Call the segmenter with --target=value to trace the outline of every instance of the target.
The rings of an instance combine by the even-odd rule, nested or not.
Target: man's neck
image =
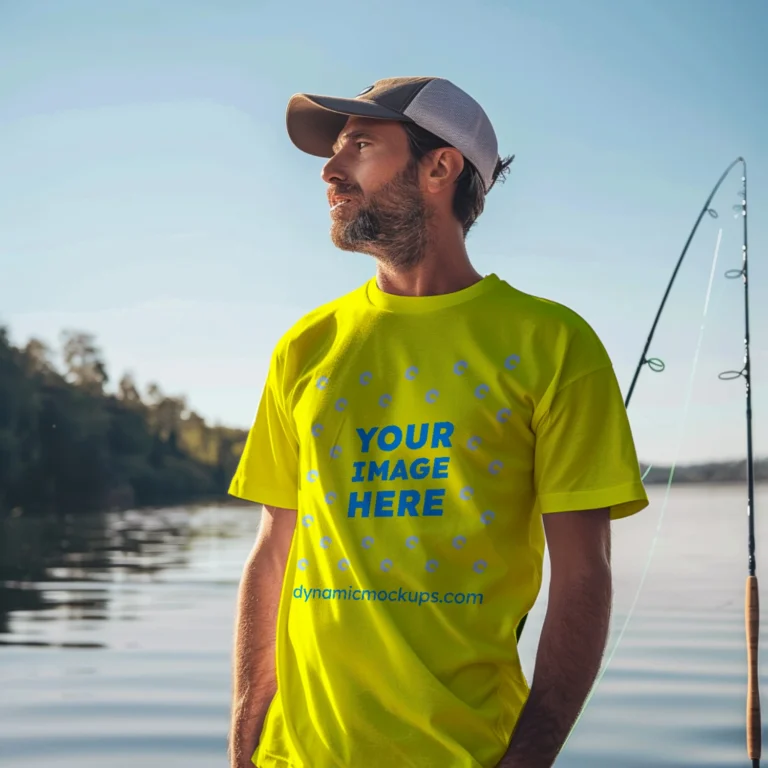
[[[386,293],[404,296],[430,296],[451,293],[467,288],[481,280],[483,276],[474,269],[467,254],[463,239],[450,238],[448,242],[431,242],[423,259],[417,266],[407,271],[396,270],[379,260],[377,268],[377,282],[379,289]]]

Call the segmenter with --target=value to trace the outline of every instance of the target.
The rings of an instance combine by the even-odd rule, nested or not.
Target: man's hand
[[[551,565],[551,578],[548,604],[540,640],[529,697],[522,711],[508,749],[497,768],[550,768],[554,763],[587,697],[599,670],[608,635],[612,597],[610,554],[610,521],[608,508],[583,511],[550,513],[543,516]]]
[[[296,526],[297,511],[264,506],[259,535],[245,566],[239,590],[235,637],[232,710],[228,749],[230,768],[252,768],[253,764],[251,759],[259,740],[268,709],[276,692],[275,649],[276,622],[287,560]]]

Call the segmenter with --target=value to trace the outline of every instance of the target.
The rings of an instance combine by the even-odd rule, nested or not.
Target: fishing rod
[[[746,161],[738,156],[723,173],[704,204],[692,229],[678,260],[659,307],[629,388],[625,401],[626,408],[629,404],[641,370],[645,364],[655,372],[662,372],[666,366],[660,359],[646,357],[661,315],[678,272],[701,221],[706,213],[717,219],[718,213],[709,206],[722,183],[736,165],[742,163],[742,188],[738,191],[742,201],[733,207],[743,222],[742,267],[738,270],[733,269],[726,272],[725,277],[731,279],[742,278],[744,290],[745,355],[743,368],[738,371],[727,371],[718,375],[721,380],[732,380],[744,378],[746,391],[747,485],[748,553],[748,575],[746,581],[745,604],[745,622],[748,662],[746,715],[746,739],[748,756],[752,762],[752,768],[759,768],[761,755],[761,714],[758,679],[759,593],[756,572],[754,524],[754,464],[753,457],[750,346],[748,268],[747,189],[747,174]]]
[[[628,390],[625,400],[625,407],[628,407],[642,367],[646,365],[655,372],[662,372],[665,368],[665,364],[659,358],[648,358],[647,354],[672,287],[692,241],[705,214],[709,214],[712,218],[717,218],[718,214],[710,205],[715,195],[730,172],[738,163],[742,163],[744,170],[742,180],[744,184],[743,198],[744,202],[744,246],[743,250],[746,270],[746,164],[743,158],[738,157],[724,171],[704,204],[688,237],[674,269],[658,309]]]

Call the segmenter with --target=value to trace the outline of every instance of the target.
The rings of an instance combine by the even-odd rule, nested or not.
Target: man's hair
[[[486,192],[480,174],[472,164],[465,158],[464,168],[457,179],[453,202],[453,213],[462,226],[465,238],[484,209]],[[453,145],[413,123],[402,123],[408,138],[410,150],[414,161],[419,162],[428,152]],[[508,173],[509,167],[514,159],[514,155],[499,160],[493,174],[490,190],[500,178],[504,182]]]

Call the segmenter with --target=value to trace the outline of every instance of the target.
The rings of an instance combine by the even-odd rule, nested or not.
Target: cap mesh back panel
[[[406,115],[412,119],[420,126],[453,145],[477,168],[483,178],[486,188],[490,185],[498,157],[498,146],[494,130],[486,114],[477,102],[455,85],[444,79],[435,79],[429,83],[419,92],[405,111]]]

